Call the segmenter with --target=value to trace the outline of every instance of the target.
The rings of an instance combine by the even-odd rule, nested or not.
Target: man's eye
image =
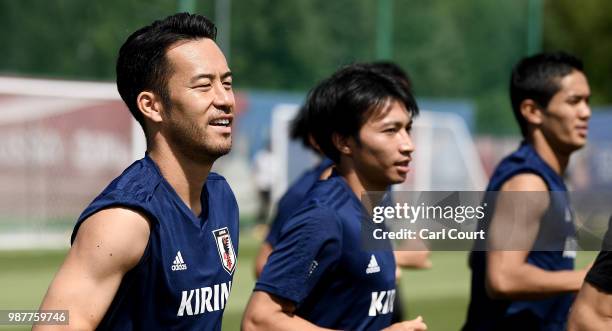
[[[582,99],[580,98],[572,98],[567,102],[572,105],[576,105],[581,102]]]

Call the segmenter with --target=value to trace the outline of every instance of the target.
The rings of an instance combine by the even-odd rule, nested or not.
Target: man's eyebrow
[[[229,77],[232,77],[232,72],[230,71],[228,71],[226,72],[221,75],[221,79],[225,79]]]
[[[216,77],[214,76],[216,75],[207,73],[208,74],[200,74],[195,76],[191,79],[191,83],[195,83],[197,81],[201,79],[208,79],[212,80]],[[226,71],[228,72],[223,73],[220,78],[223,79],[225,79],[232,76],[232,75],[231,71]]]
[[[408,121],[408,123],[404,124],[404,121],[398,120],[392,119],[394,120],[386,120],[381,121],[381,126],[386,126],[390,125],[397,126],[404,126],[404,125],[408,126],[412,125],[413,120]]]
[[[585,98],[589,98],[591,94],[589,93],[569,93],[567,97],[568,99],[575,98],[581,98],[579,99]]]

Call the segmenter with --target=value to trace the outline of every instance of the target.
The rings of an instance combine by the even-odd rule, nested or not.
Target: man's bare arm
[[[295,305],[291,302],[261,291],[254,291],[247,305],[244,315],[241,329],[244,331],[257,331],[261,330],[272,331],[284,331],[299,330],[310,331],[331,330],[319,327],[293,314],[295,310]]]
[[[258,279],[266,263],[269,256],[273,250],[273,247],[266,241],[264,241],[261,245],[260,249],[256,257],[255,262],[255,273],[256,279]]]
[[[291,302],[277,297],[261,291],[254,291],[250,299],[245,312],[242,323],[241,331],[257,331],[261,330],[270,331],[290,331],[294,330],[309,331],[319,331],[332,330],[325,328],[321,328],[298,316],[294,315],[295,305]],[[428,329],[423,321],[422,317],[418,316],[417,319],[393,324],[389,327],[382,331],[424,331]]]
[[[585,282],[577,297],[571,310],[568,325],[568,331],[597,331],[612,330],[612,294],[600,290],[587,282]]]
[[[548,208],[550,201],[547,194],[532,194],[537,191],[546,192],[548,188],[542,178],[533,174],[521,174],[513,177],[504,184],[502,191],[530,192],[528,203],[518,204],[511,195],[500,195],[489,233],[492,245],[487,255],[487,290],[492,297],[498,298],[521,299],[534,299],[548,297],[555,294],[578,291],[586,274],[586,270],[548,271],[527,263],[527,257],[530,251],[523,248],[532,246],[537,236],[540,220]],[[504,241],[504,245],[498,244]]]
[[[142,257],[149,239],[150,229],[149,223],[143,215],[131,210],[120,208],[113,208],[100,211],[88,218],[80,227],[74,242],[65,260],[51,284],[44,298],[40,310],[54,309],[69,310],[69,326],[35,326],[33,330],[61,329],[66,330],[94,330],[102,319],[113,299],[125,273],[137,265]]]
[[[432,267],[432,263],[430,259],[430,251],[426,250],[413,250],[401,251],[397,250],[399,251],[394,251],[394,255],[396,262],[397,266],[402,268],[419,269],[428,269]]]

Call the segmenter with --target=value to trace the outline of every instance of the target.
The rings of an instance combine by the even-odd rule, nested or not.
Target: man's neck
[[[369,183],[365,177],[360,175],[350,163],[351,162],[340,162],[340,164],[336,166],[338,173],[342,176],[356,196],[361,199],[363,193],[376,191],[381,192],[386,191],[388,187],[383,185],[377,185],[373,183]]]
[[[175,149],[170,148],[167,144],[155,144],[148,152],[149,157],[156,163],[166,181],[170,184],[181,199],[192,211],[196,216],[200,214],[202,209],[201,202],[201,194],[204,183],[212,167],[212,162],[209,163],[197,162],[188,158]]]
[[[528,141],[534,146],[534,148],[538,154],[557,174],[561,176],[564,174],[568,164],[571,153],[554,148],[541,132],[534,132],[532,136]]]

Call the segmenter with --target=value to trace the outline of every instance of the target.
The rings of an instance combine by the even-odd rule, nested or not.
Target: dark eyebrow
[[[403,122],[399,120],[391,120],[393,121],[384,122],[383,120],[382,125],[384,126],[389,125],[398,126],[402,126],[403,124]],[[407,124],[406,122],[406,126],[409,126],[413,124],[413,120],[411,118],[410,120]]]
[[[572,100],[576,99],[579,100],[584,99],[588,99],[590,96],[590,94],[582,94],[578,93],[576,94],[572,94],[568,95],[567,99],[565,100]]]
[[[230,71],[228,71],[226,72],[221,75],[221,79],[225,79],[229,77],[232,77],[232,72]]]
[[[590,94],[584,93],[585,94],[577,93],[575,94],[569,95],[573,97],[586,98],[590,96]]]
[[[380,126],[384,128],[387,127],[402,127],[403,125],[404,124],[400,121],[394,120],[393,121],[383,122],[381,122]]]
[[[212,80],[216,77],[215,76],[214,74],[201,74],[197,75],[191,79],[191,83],[194,83],[201,79],[205,79],[204,78]],[[222,80],[232,76],[232,75],[231,71],[228,71],[224,73],[220,77]]]

